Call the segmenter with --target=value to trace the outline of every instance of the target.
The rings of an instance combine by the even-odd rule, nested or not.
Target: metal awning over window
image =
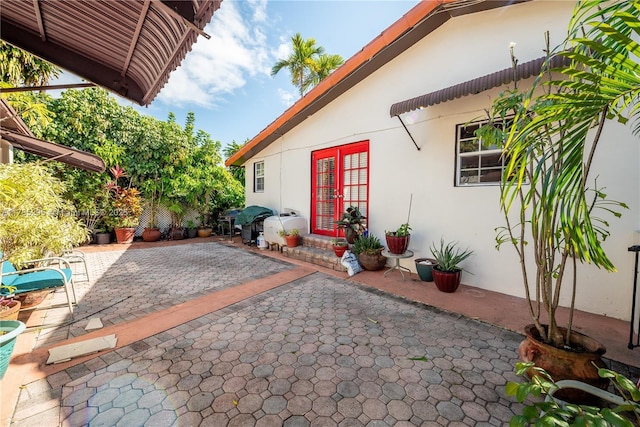
[[[475,94],[513,82],[517,74],[517,79],[523,79],[538,75],[547,57],[543,57],[517,65],[515,74],[513,68],[508,68],[471,80],[433,92],[403,101],[393,104],[390,109],[390,115],[394,117],[414,110],[423,108],[469,95]],[[551,58],[550,67],[554,68],[569,64],[569,60],[566,57],[558,56]]]

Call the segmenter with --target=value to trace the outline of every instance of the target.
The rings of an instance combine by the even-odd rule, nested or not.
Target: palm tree
[[[345,62],[341,55],[335,54],[331,55],[327,54],[320,54],[315,62],[315,66],[307,82],[305,89],[306,90],[316,85],[328,76],[331,72],[339,67]]]
[[[493,107],[507,106],[515,112],[514,124],[505,140],[504,154],[508,160],[501,189],[501,205],[507,218],[507,224],[497,243],[508,242],[513,244],[520,257],[530,313],[543,340],[558,347],[569,341],[572,322],[570,315],[567,336],[563,338],[558,330],[555,315],[564,273],[572,274],[571,315],[574,307],[577,281],[575,273],[577,262],[586,262],[612,272],[615,268],[602,247],[602,241],[609,235],[607,219],[598,214],[620,216],[618,209],[627,207],[623,203],[607,200],[605,193],[588,174],[604,127],[609,118],[624,123],[635,118],[634,133],[638,134],[640,127],[638,120],[640,87],[639,58],[640,46],[636,38],[640,15],[640,0],[605,2],[591,0],[578,2],[574,11],[566,41],[555,53],[571,60],[570,65],[553,70],[562,73],[559,79],[548,73],[549,79],[541,75],[530,92],[497,101]],[[537,303],[531,303],[524,253],[527,233],[532,234],[536,271],[532,277]],[[540,303],[549,316],[548,331],[540,323]],[[513,207],[516,211],[517,224],[510,224],[508,214]]]
[[[292,37],[293,51],[288,58],[279,60],[272,68],[271,75],[275,76],[278,72],[284,68],[288,69],[291,75],[291,83],[299,89],[301,98],[307,90],[315,85],[337,67],[343,63],[342,58],[338,55],[325,55],[323,46],[316,46],[316,42],[314,38],[303,39],[299,32]]]

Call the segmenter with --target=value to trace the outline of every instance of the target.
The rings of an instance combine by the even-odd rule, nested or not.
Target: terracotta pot
[[[535,325],[531,324],[526,326],[524,330],[526,337],[519,347],[519,356],[522,361],[533,362],[539,367],[547,371],[555,381],[567,379],[577,380],[605,390],[608,386],[610,380],[599,377],[598,372],[598,367],[607,367],[600,357],[606,352],[606,348],[594,339],[574,331],[571,332],[571,342],[574,347],[583,349],[580,352],[560,349],[541,341],[539,333]],[[554,394],[557,398],[573,403],[594,404],[593,395],[573,389],[563,389]],[[566,337],[566,328],[559,328],[563,336]],[[528,373],[530,378],[534,373],[531,369]]]
[[[17,320],[21,306],[20,301],[8,299],[6,300],[0,301],[0,320]]]
[[[125,228],[115,228],[116,239],[117,243],[122,244],[129,243],[133,242],[134,236],[135,238],[135,233],[136,229],[132,227]]]
[[[212,229],[210,228],[200,228],[197,233],[198,235],[198,237],[210,237],[212,233]]]
[[[341,258],[348,247],[347,245],[341,245],[343,246],[337,245],[332,245],[334,252],[337,257]]]
[[[456,291],[459,286],[461,282],[461,277],[462,271],[449,272],[441,271],[437,268],[432,268],[433,279],[439,291],[447,293],[452,293]]]
[[[286,245],[289,247],[297,247],[299,243],[299,236],[295,236],[287,235],[285,237],[286,241]]]
[[[46,290],[41,290],[23,293],[17,295],[13,298],[17,300],[21,303],[21,309],[25,309],[34,307],[38,305],[44,301],[47,296],[51,291],[50,289],[44,289]]]
[[[154,242],[160,240],[161,236],[161,232],[159,228],[151,227],[146,227],[142,233],[142,237],[143,241],[148,242]]]
[[[404,236],[398,236],[386,234],[385,236],[389,252],[393,254],[402,254],[406,252],[408,248],[410,240],[410,235]]]
[[[380,251],[380,253],[373,254],[361,253],[357,255],[358,261],[363,268],[364,269],[370,271],[375,271],[380,270],[384,268],[386,264],[387,258],[383,256]]]
[[[419,258],[415,260],[416,270],[421,280],[429,282],[433,281],[433,267],[437,265],[437,261],[435,259],[427,258]]]

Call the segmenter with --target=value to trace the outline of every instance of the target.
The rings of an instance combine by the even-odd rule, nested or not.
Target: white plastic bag
[[[348,250],[346,250],[343,255],[341,259],[341,264],[347,268],[347,272],[350,277],[364,270],[360,265],[357,260],[356,255],[352,253]]]

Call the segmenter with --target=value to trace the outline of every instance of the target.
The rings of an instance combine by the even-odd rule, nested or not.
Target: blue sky
[[[210,41],[201,36],[180,67],[172,73],[168,82],[150,106],[137,108],[140,112],[165,120],[169,112],[173,112],[182,125],[188,112],[193,111],[196,117],[196,128],[206,131],[215,140],[221,141],[223,146],[234,140],[240,143],[255,136],[298,99],[297,90],[291,85],[288,70],[282,70],[275,78],[270,76],[270,70],[278,59],[287,57],[290,52],[291,38],[298,31],[304,38],[312,38],[330,54],[340,54],[346,60],[414,6],[418,1],[395,0],[375,1],[311,1],[291,0],[287,1],[225,0],[205,30],[211,37]]]

